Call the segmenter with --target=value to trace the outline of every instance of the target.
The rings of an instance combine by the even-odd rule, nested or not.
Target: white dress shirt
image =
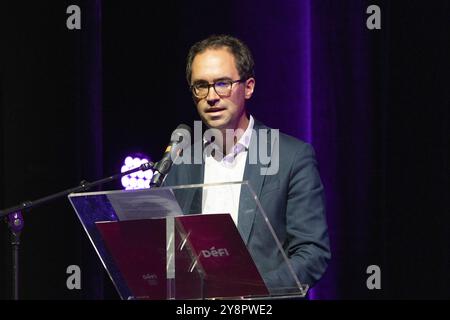
[[[250,114],[249,125],[239,140],[233,147],[230,153],[225,156],[217,157],[223,159],[216,160],[214,156],[208,154],[205,158],[204,179],[204,184],[227,182],[241,182],[243,178],[248,150],[254,124],[254,119]],[[230,213],[236,225],[238,224],[238,217],[239,203],[241,184],[220,186],[203,188],[202,205],[202,212],[210,214],[215,213]]]

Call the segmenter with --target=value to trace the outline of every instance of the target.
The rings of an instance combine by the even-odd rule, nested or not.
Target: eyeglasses
[[[199,98],[203,98],[207,97],[209,93],[210,87],[213,87],[216,93],[221,97],[229,97],[232,91],[232,87],[234,83],[239,83],[247,81],[239,78],[239,80],[223,80],[217,81],[211,84],[204,82],[199,82],[194,84],[190,86],[190,88],[195,97]]]

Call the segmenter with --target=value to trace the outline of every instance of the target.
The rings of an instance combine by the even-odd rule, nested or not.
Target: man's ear
[[[254,78],[250,78],[246,80],[245,85],[245,99],[250,99],[254,91],[255,85],[255,80]]]

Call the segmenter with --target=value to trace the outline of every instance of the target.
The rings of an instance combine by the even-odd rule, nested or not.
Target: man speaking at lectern
[[[323,188],[318,171],[314,152],[311,146],[293,137],[277,132],[276,140],[269,136],[274,133],[267,127],[249,115],[246,109],[246,101],[251,98],[255,88],[254,65],[251,53],[246,45],[238,39],[227,35],[214,35],[193,45],[187,57],[186,76],[199,114],[206,127],[220,130],[223,138],[212,141],[203,140],[203,148],[214,143],[216,147],[212,153],[205,155],[201,164],[195,163],[173,165],[164,182],[164,186],[225,182],[248,181],[258,197],[283,247],[300,282],[312,286],[319,280],[325,271],[331,257],[325,213]],[[203,193],[198,201],[202,204],[201,213],[230,212],[247,246],[252,248],[253,256],[259,266],[274,271],[262,276],[268,286],[282,287],[290,285],[287,267],[283,266],[271,235],[264,231],[266,227],[260,219],[242,219],[243,215],[239,211],[239,193],[231,192],[213,192]],[[271,146],[272,154],[271,165],[275,172],[267,172],[267,164],[251,163],[248,156],[249,150],[255,150],[258,143],[251,131],[267,134],[266,140]],[[232,129],[235,133],[231,140],[227,130]]]

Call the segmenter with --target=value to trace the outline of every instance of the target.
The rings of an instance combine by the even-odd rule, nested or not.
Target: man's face
[[[196,104],[198,113],[205,124],[210,128],[225,129],[235,129],[240,128],[245,130],[248,123],[248,119],[245,112],[245,100],[250,98],[253,92],[255,82],[252,77],[244,82],[237,82],[233,84],[230,96],[226,97],[222,97],[217,94],[212,86],[210,87],[208,95],[204,98],[193,97]],[[235,59],[232,53],[225,48],[218,49],[208,49],[194,57],[192,67],[191,84],[205,82],[211,84],[220,80],[230,80],[234,81],[240,79],[239,73],[236,67]]]

